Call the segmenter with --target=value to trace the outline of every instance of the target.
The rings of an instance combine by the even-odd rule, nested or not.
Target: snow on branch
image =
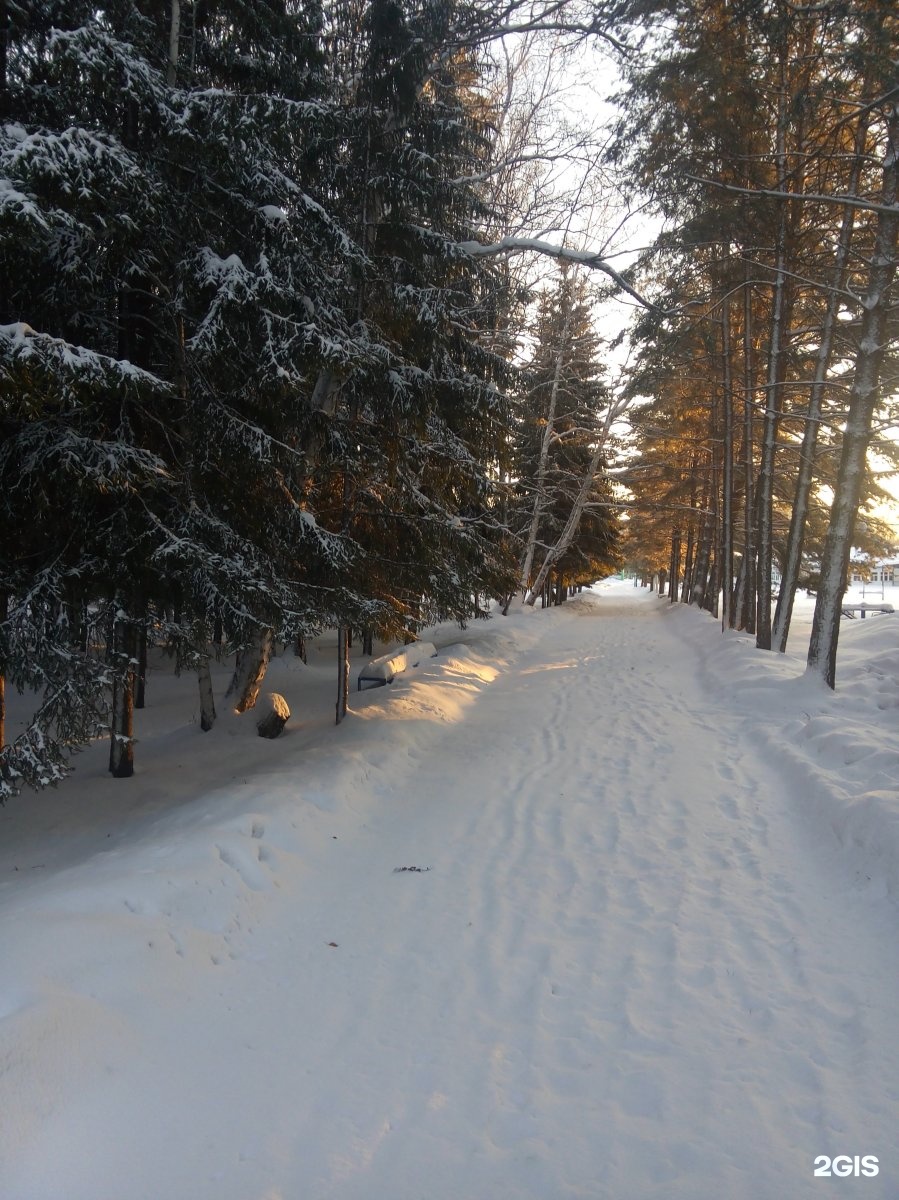
[[[48,223],[34,198],[18,188],[13,181],[7,178],[0,177],[0,218],[13,217],[32,222],[39,227],[44,229],[48,228]]]
[[[136,183],[146,188],[149,182],[136,159],[114,136],[74,126],[58,132],[42,129],[17,137],[3,148],[2,164],[16,179],[26,175],[32,181],[52,182],[67,194],[83,198],[94,198],[99,194],[108,194],[113,183],[121,189]]]
[[[132,43],[118,39],[96,22],[70,30],[55,28],[50,31],[47,45],[48,53],[68,63],[74,77],[81,80],[86,76],[109,82],[121,96],[138,99],[146,106],[152,105],[160,113],[168,109],[168,97],[164,75],[143,56]]]
[[[495,243],[486,245],[476,241],[458,242],[458,248],[471,257],[492,257],[515,253],[535,253],[583,266],[604,273],[612,279],[620,290],[625,292],[644,308],[656,312],[665,312],[639,293],[621,274],[596,252],[579,250],[546,242],[535,238],[508,236]]]
[[[170,390],[170,385],[154,374],[136,366],[127,360],[114,358],[37,331],[23,321],[0,326],[0,377],[8,371],[3,362],[38,366],[54,374],[60,370],[76,378],[83,384],[107,384],[113,381],[123,384],[141,385],[165,391]]]

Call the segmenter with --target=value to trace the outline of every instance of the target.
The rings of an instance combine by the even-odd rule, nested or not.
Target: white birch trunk
[[[571,545],[597,475],[603,452],[612,426],[628,407],[629,401],[620,399],[610,404],[589,464],[581,483],[568,518],[555,545],[547,552],[540,570],[525,599],[527,605],[533,607],[535,602],[552,570]]]
[[[540,524],[544,510],[545,500],[545,485],[550,448],[552,443],[564,358],[570,331],[572,302],[569,296],[555,362],[545,428],[540,449],[533,508],[526,546],[520,573],[520,585],[522,600],[526,599],[535,554]]]

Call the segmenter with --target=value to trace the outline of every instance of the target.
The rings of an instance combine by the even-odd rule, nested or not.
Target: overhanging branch
[[[530,252],[583,266],[604,273],[615,282],[617,286],[643,307],[651,311],[662,314],[667,312],[643,296],[601,255],[592,251],[582,251],[533,238],[508,236],[493,244],[485,244],[475,241],[459,242],[459,248],[471,257],[496,257],[509,254]]]

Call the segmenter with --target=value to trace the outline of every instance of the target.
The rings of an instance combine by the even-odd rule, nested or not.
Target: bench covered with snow
[[[392,682],[396,675],[402,673],[410,667],[416,666],[423,660],[437,655],[436,647],[431,642],[417,642],[372,660],[363,668],[358,677],[357,690],[363,690],[363,686],[370,687],[382,686]]]
[[[842,605],[842,615],[850,619],[855,619],[855,614],[860,612],[861,620],[865,618],[867,612],[886,613],[894,613],[894,606],[890,604],[882,604],[880,605],[863,603],[854,605]]]

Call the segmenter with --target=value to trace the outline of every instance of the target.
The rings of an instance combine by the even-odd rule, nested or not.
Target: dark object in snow
[[[863,603],[858,605],[846,604],[841,607],[841,615],[849,619],[855,619],[855,614],[859,612],[861,619],[865,619],[867,612],[886,614],[892,614],[895,607],[891,604],[885,604],[879,605],[873,604]]]
[[[277,693],[272,692],[267,694],[258,706],[262,710],[262,714],[257,721],[257,731],[260,737],[271,739],[278,738],[290,716],[290,710],[284,697]]]
[[[377,687],[392,683],[396,675],[416,666],[426,658],[437,656],[437,649],[431,642],[416,642],[372,660],[360,672],[357,682],[357,690],[361,691],[371,687]]]
[[[328,943],[328,946],[332,948],[338,948],[338,943],[332,941]]]
[[[430,867],[423,868],[418,866],[407,866],[405,867],[400,867],[394,868],[394,873],[401,873],[405,872],[422,873],[430,871]]]

